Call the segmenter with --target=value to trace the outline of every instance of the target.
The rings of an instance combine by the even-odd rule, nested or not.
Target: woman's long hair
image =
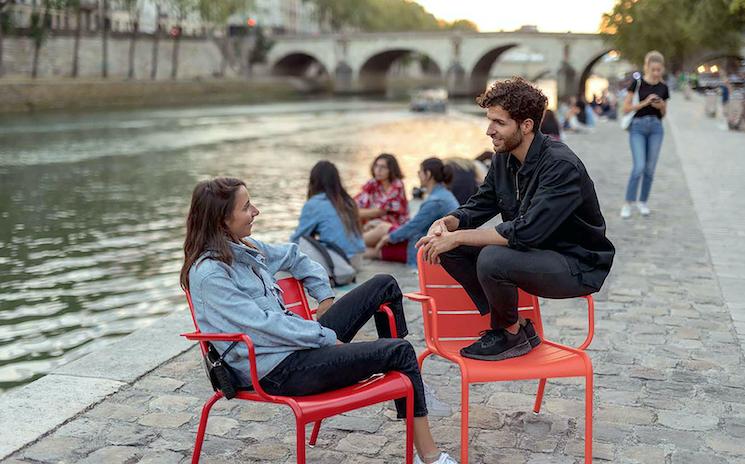
[[[230,248],[226,222],[230,217],[235,205],[235,195],[241,186],[246,187],[245,182],[235,178],[220,177],[210,180],[199,182],[194,189],[190,208],[186,222],[186,236],[184,244],[184,262],[180,275],[180,282],[183,289],[189,289],[189,271],[192,265],[197,261],[201,254],[208,250],[215,254],[211,257],[229,265],[232,264],[233,254]]]
[[[374,167],[378,160],[384,160],[388,168],[389,172],[389,176],[388,181],[392,182],[395,180],[403,179],[403,174],[397,161],[394,155],[387,153],[382,153],[375,158],[372,163],[370,169],[371,177],[375,178],[374,171]]]
[[[311,169],[307,197],[310,198],[319,193],[325,193],[327,197],[338,213],[347,232],[356,235],[361,235],[361,230],[358,207],[356,203],[349,195],[343,187],[340,178],[339,173],[335,165],[328,161],[324,160],[319,162]]]

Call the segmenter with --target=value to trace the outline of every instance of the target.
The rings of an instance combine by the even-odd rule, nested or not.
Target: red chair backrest
[[[311,320],[312,318],[309,305],[301,282],[291,276],[277,281],[277,283],[282,290],[282,297],[286,308],[298,315],[306,319]]]
[[[488,315],[481,316],[472,300],[460,284],[447,273],[442,266],[428,264],[422,259],[421,250],[417,257],[419,275],[420,293],[433,298],[436,312],[431,315],[437,317],[438,339],[452,339],[475,338],[479,337],[479,331],[490,329],[490,319]],[[518,289],[518,309],[522,317],[533,320],[534,324],[540,336],[543,332],[538,299],[534,296]],[[431,330],[429,324],[425,324],[425,333]],[[429,333],[424,334],[429,338]]]
[[[184,289],[190,312],[196,333],[201,333],[196,318],[192,300],[189,289]],[[199,345],[203,355],[205,355],[208,350],[206,342],[199,341]]]

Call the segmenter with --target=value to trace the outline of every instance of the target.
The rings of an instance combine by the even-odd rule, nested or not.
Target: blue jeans
[[[650,193],[656,166],[659,157],[664,131],[661,120],[655,116],[650,115],[632,119],[629,131],[629,136],[633,165],[626,192],[626,202],[632,202],[636,201],[647,202]],[[642,180],[641,195],[637,198],[640,178]]]

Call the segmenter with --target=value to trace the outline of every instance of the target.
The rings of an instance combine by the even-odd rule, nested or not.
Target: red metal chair
[[[547,379],[563,377],[585,377],[586,382],[585,401],[585,463],[592,464],[592,424],[593,372],[591,360],[584,350],[590,345],[594,332],[594,303],[591,296],[585,297],[588,307],[588,334],[584,342],[576,349],[543,339],[543,329],[538,298],[520,290],[518,306],[521,316],[532,320],[542,343],[525,356],[499,361],[483,361],[461,357],[459,350],[477,340],[479,331],[489,329],[490,316],[481,316],[475,305],[465,291],[441,266],[428,264],[423,260],[421,250],[417,258],[419,273],[420,292],[404,295],[422,304],[426,349],[419,357],[420,369],[426,357],[435,354],[459,365],[461,377],[461,464],[468,464],[468,442],[469,384],[474,383],[536,379],[540,379],[533,412],[539,413]]]
[[[311,422],[315,422],[309,443],[312,447],[316,442],[322,420],[335,415],[386,401],[402,398],[406,398],[406,427],[405,454],[406,464],[413,464],[413,388],[409,378],[398,372],[390,372],[383,375],[375,376],[354,385],[336,390],[314,395],[293,397],[289,396],[269,395],[262,389],[256,374],[256,362],[254,345],[248,335],[239,333],[227,334],[201,333],[198,327],[190,293],[185,291],[196,332],[181,335],[188,339],[199,342],[202,355],[206,355],[208,342],[220,341],[229,342],[242,342],[247,346],[252,385],[255,389],[239,391],[235,399],[288,405],[292,410],[296,419],[297,464],[305,464],[305,425]],[[278,282],[283,291],[283,297],[286,307],[301,316],[309,319],[316,311],[309,308],[302,283],[293,278],[286,278]],[[218,390],[203,406],[191,464],[198,464],[211,407],[224,395]],[[380,309],[388,314],[392,336],[396,336],[393,312],[384,304]]]

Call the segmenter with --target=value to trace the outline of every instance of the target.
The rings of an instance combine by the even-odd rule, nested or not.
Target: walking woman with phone
[[[656,166],[659,156],[664,133],[662,119],[666,114],[669,91],[667,85],[663,82],[664,58],[659,51],[650,51],[645,55],[643,76],[639,79],[632,81],[624,101],[623,110],[625,114],[634,113],[629,129],[629,138],[633,164],[626,192],[625,202],[620,214],[623,219],[631,218],[634,204],[642,216],[647,216],[652,213],[647,204],[651,189]],[[634,104],[634,95],[638,91],[638,104]],[[641,192],[638,191],[641,179]]]

